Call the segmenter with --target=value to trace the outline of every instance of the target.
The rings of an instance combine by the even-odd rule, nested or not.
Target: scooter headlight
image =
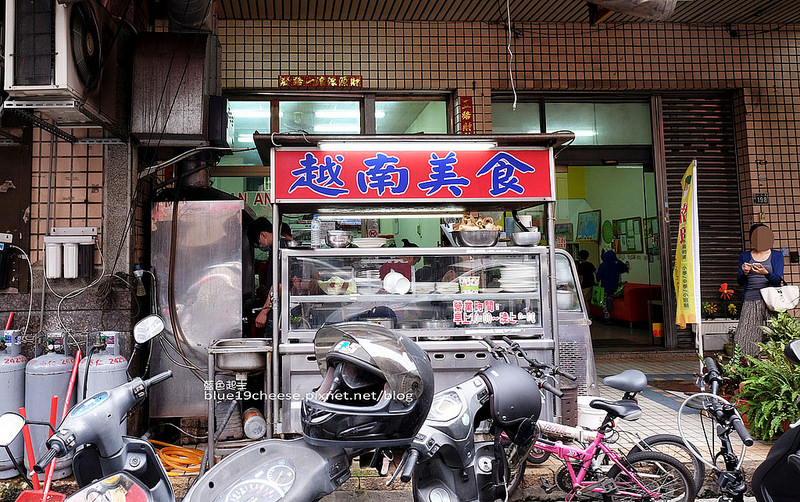
[[[428,415],[429,420],[444,422],[448,422],[453,420],[461,415],[464,405],[462,400],[458,393],[454,391],[448,391],[435,395]]]

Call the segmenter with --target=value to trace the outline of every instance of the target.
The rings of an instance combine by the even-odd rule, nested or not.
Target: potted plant
[[[751,364],[747,371],[747,378],[742,386],[742,392],[737,396],[740,410],[747,417],[751,434],[758,439],[769,440],[782,431],[786,423],[795,422],[800,415],[796,402],[800,396],[800,369],[793,366],[786,360],[783,354],[784,342],[772,340],[761,344],[761,358],[746,356]]]
[[[735,342],[734,344],[734,338],[736,331],[736,327],[729,327],[727,332],[728,336],[728,342],[724,344],[723,349],[726,355],[730,357],[733,356]]]

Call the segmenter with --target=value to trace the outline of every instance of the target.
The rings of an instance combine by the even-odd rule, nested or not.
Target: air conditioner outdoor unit
[[[7,0],[5,16],[5,46],[6,52],[4,88],[11,98],[7,104],[8,108],[28,108],[43,112],[60,124],[112,124],[126,129],[130,96],[131,53],[134,33],[127,25],[113,18],[97,0],[85,0],[64,4],[51,0]]]

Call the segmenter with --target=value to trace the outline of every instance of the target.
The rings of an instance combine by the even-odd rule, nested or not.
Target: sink
[[[260,371],[266,369],[266,354],[271,346],[271,339],[263,338],[243,338],[241,339],[230,339],[218,340],[209,347],[209,352],[216,354],[216,366],[220,369],[239,373]]]

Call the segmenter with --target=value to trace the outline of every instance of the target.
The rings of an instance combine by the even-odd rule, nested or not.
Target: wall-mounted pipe
[[[211,20],[215,5],[214,0],[167,0],[166,5],[168,14],[171,21],[179,28],[185,28],[189,29],[211,31]]]

